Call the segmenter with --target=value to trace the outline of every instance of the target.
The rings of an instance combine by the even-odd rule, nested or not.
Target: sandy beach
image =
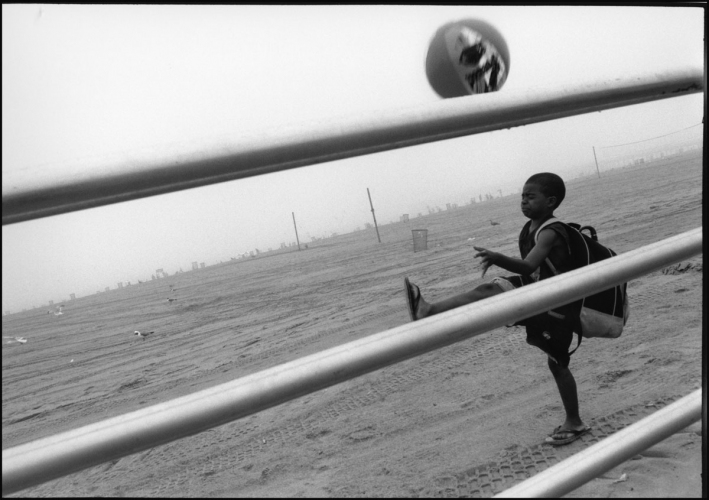
[[[563,419],[563,409],[543,352],[526,344],[523,328],[502,328],[320,391],[220,427],[23,490],[11,497],[396,497],[491,497],[702,387],[702,255],[629,282],[630,320],[619,339],[585,339],[570,362],[578,387],[582,418],[593,430],[571,445],[555,448],[542,443]],[[472,244],[517,256],[517,234],[525,222],[516,194],[379,227],[381,244],[373,228],[309,243],[307,248],[237,260],[64,302],[63,315],[54,315],[44,307],[2,317],[2,337],[25,337],[26,343],[2,343],[2,440],[4,449],[153,405],[409,322],[402,282],[406,275],[434,302],[482,283]],[[620,254],[702,226],[702,158],[695,153],[567,181],[567,197],[556,214],[561,220],[595,226],[600,241]],[[567,495],[571,497],[702,497],[702,424],[698,422]],[[413,252],[412,229],[428,229],[428,250]],[[485,279],[510,273],[491,267]],[[134,330],[155,332],[143,340],[135,336]]]

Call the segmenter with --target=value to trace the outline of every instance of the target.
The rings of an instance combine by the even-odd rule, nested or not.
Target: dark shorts
[[[567,368],[570,361],[569,348],[572,342],[574,325],[570,318],[575,316],[569,308],[562,307],[551,312],[547,312],[516,322],[514,325],[525,326],[527,334],[527,343],[537,347],[543,351],[562,368]],[[493,279],[496,284],[506,291],[534,283],[533,279],[527,276],[506,276]]]

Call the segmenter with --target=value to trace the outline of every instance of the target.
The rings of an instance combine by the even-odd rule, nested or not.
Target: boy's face
[[[543,194],[538,184],[530,183],[532,184],[525,184],[522,191],[521,211],[528,218],[534,220],[540,219],[552,213],[556,202],[556,197],[552,196],[548,197]]]

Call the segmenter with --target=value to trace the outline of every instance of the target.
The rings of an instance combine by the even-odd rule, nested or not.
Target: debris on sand
[[[617,483],[627,481],[627,473],[623,473],[617,480],[613,481],[613,483]]]
[[[5,344],[19,343],[23,344],[27,343],[27,339],[23,337],[19,337],[3,336],[3,339],[9,339],[3,342]]]
[[[686,262],[681,262],[671,266],[663,268],[661,272],[666,275],[674,275],[684,273],[691,270],[702,272],[702,267],[701,263]]]

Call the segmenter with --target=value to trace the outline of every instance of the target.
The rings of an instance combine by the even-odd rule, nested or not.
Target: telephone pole
[[[380,237],[376,220],[375,213],[372,202],[371,197],[369,190],[367,187],[367,191],[369,199],[372,214],[377,235],[378,241],[380,244],[381,242]]]
[[[292,212],[293,219],[295,231],[298,248],[299,252],[300,250],[299,240],[298,236],[296,223],[295,219],[294,212]]]
[[[600,178],[600,173],[597,161],[595,149],[595,146],[592,146],[594,155],[595,165],[596,163],[598,177]]]

